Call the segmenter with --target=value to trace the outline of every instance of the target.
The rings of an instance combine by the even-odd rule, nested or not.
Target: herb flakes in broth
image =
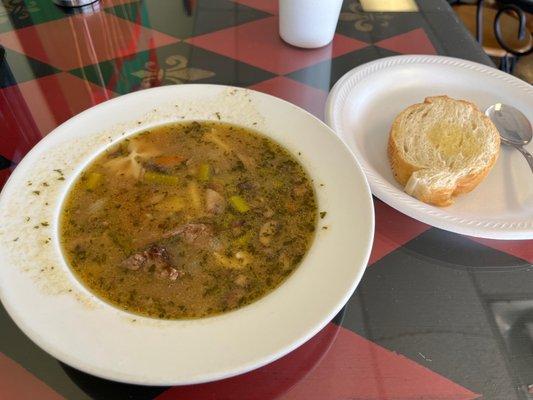
[[[316,225],[317,215],[315,196],[309,177],[296,159],[277,143],[249,129],[220,122],[190,122],[159,126],[124,139],[101,154],[82,172],[70,191],[63,207],[60,233],[63,250],[69,264],[79,280],[98,296],[127,311],[151,317],[168,319],[197,318],[221,313],[249,304],[276,288],[299,265],[310,245]]]

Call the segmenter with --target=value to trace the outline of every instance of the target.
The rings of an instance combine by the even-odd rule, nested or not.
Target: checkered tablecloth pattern
[[[516,358],[532,356],[507,348],[496,323],[492,305],[499,301],[527,301],[533,298],[533,242],[479,240],[438,230],[407,217],[376,199],[376,236],[369,266],[361,283],[343,311],[324,330],[296,351],[265,367],[241,376],[209,384],[170,388],[139,387],[110,382],[76,371],[45,354],[20,332],[0,305],[0,399],[250,399],[402,399],[407,400],[526,399],[524,375],[516,366]],[[0,7],[0,43],[6,50],[0,65],[0,188],[26,153],[45,135],[75,114],[115,96],[150,87],[169,84],[214,83],[247,87],[289,100],[322,119],[327,92],[342,75],[357,65],[382,57],[399,54],[442,54],[490,63],[482,51],[457,20],[444,0],[419,0],[419,13],[364,13],[356,0],[345,0],[333,44],[324,48],[306,51],[284,44],[278,36],[277,0],[100,0],[100,12],[70,15],[46,0],[2,0]]]

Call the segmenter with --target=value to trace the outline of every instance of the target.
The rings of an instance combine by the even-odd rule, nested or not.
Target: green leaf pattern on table
[[[168,57],[167,57],[163,66],[159,66],[156,62],[152,61],[146,62],[143,69],[132,72],[130,74],[140,79],[141,79],[141,87],[147,88],[163,82],[169,83],[169,81],[176,84],[192,81],[196,81],[214,76],[214,72],[197,68],[188,67],[188,59],[182,55],[173,55]]]
[[[354,26],[356,30],[363,32],[369,32],[373,31],[376,26],[385,27],[389,26],[389,22],[392,18],[392,16],[381,13],[364,13],[361,6],[358,2],[354,2],[348,7],[350,11],[348,12],[342,12],[340,15],[340,21],[354,21]]]
[[[15,19],[24,20],[30,17],[30,13],[38,12],[40,9],[36,2],[37,1],[32,0],[25,2],[21,0],[8,0],[3,2],[3,7],[0,8],[0,25],[9,21],[9,16]]]

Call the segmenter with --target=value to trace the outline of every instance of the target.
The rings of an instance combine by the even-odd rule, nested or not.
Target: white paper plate
[[[411,104],[422,102],[425,97],[445,94],[454,98],[465,99],[475,103],[482,110],[495,103],[500,102],[516,106],[533,122],[533,87],[525,82],[493,68],[460,59],[438,56],[397,56],[377,60],[360,66],[345,74],[336,84],[330,93],[326,106],[326,121],[350,148],[362,166],[369,181],[373,194],[391,206],[413,218],[445,230],[480,237],[498,239],[533,239],[533,176],[526,161],[518,151],[503,145],[499,159],[487,178],[473,192],[458,197],[454,205],[444,208],[440,208],[425,204],[404,193],[401,186],[394,179],[388,162],[386,150],[390,127],[395,116]],[[528,143],[527,149],[533,152],[533,143]]]
[[[199,383],[229,377],[262,366],[284,355],[308,340],[331,320],[352,294],[365,269],[372,243],[374,222],[372,198],[364,174],[347,147],[325,124],[296,106],[271,96],[249,90],[213,85],[183,85],[157,88],[126,95],[104,103],[82,113],[63,124],[42,140],[22,161],[9,179],[0,196],[0,297],[5,307],[18,326],[37,344],[56,358],[82,371],[113,380],[148,385],[167,385]],[[251,305],[219,316],[194,320],[166,321],[137,316],[120,310],[96,298],[74,277],[61,254],[57,234],[61,203],[70,185],[85,165],[106,147],[126,136],[166,122],[188,120],[217,120],[219,119],[256,129],[276,140],[298,157],[313,179],[319,208],[327,212],[327,217],[320,219],[316,237],[301,265],[278,289]],[[335,161],[331,163],[330,154],[335,154]]]

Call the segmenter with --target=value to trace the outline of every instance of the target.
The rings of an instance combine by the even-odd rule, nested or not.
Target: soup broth
[[[309,247],[315,230],[317,209],[314,192],[309,177],[296,159],[277,143],[248,129],[228,124],[209,122],[191,122],[160,126],[122,140],[97,157],[80,175],[65,200],[60,227],[61,242],[67,261],[79,280],[98,296],[127,311],[157,318],[173,319],[202,317],[220,313],[246,305],[276,288],[299,264]]]

